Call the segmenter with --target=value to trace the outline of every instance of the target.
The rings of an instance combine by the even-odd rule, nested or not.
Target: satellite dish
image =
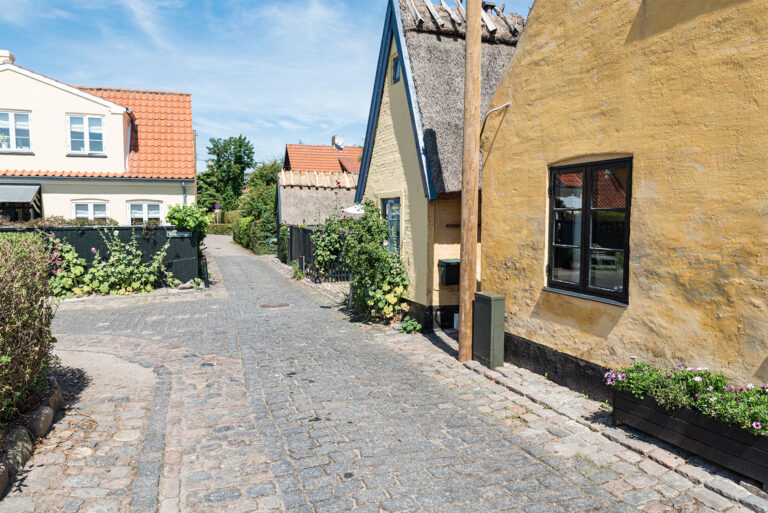
[[[334,135],[332,138],[332,142],[333,146],[335,146],[339,148],[343,148],[344,144],[344,136],[342,135]]]

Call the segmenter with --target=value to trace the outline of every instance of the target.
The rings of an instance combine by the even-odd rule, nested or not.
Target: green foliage
[[[405,268],[398,255],[391,253],[384,244],[388,239],[388,228],[377,207],[371,200],[364,203],[364,215],[360,218],[349,222],[350,228],[346,235],[343,256],[353,275],[352,288],[352,304],[359,311],[369,316],[390,320],[408,309],[404,299],[407,294],[409,279]]]
[[[210,224],[206,232],[207,234],[212,235],[233,235],[233,225],[229,224]]]
[[[234,225],[233,232],[233,238],[234,242],[251,251],[257,254],[274,254],[276,250],[275,244],[271,243],[273,227],[269,226],[265,227],[263,219],[256,220],[250,217],[243,217]]]
[[[259,185],[276,185],[279,174],[283,166],[283,159],[274,159],[270,161],[259,163],[256,165],[253,172],[249,174],[246,186],[250,189],[252,189]]]
[[[197,205],[175,205],[170,207],[166,219],[168,223],[174,226],[179,230],[193,232],[197,234],[198,242],[202,242],[210,224],[208,216],[205,210]]]
[[[323,225],[316,229],[312,235],[312,240],[314,247],[314,264],[320,278],[322,278],[329,273],[335,264],[342,259],[347,234],[351,232],[355,223],[353,219],[341,214],[341,208],[337,208],[332,215],[325,220]]]
[[[280,259],[283,263],[287,263],[288,253],[289,231],[288,226],[281,226],[279,230],[279,241],[278,239],[279,246],[278,251],[278,255]]]
[[[46,370],[53,361],[52,351],[55,340],[51,335],[50,325],[53,315],[47,300],[50,294],[49,283],[49,265],[44,247],[36,234],[24,234],[20,236],[11,236],[0,234],[0,320],[0,421],[6,422],[12,419],[23,409],[30,407],[40,391],[47,387]]]
[[[241,136],[224,139],[210,138],[210,145],[207,149],[212,158],[212,165],[198,177],[198,203],[209,212],[217,202],[226,210],[236,210],[244,186],[246,171],[254,166],[253,153],[253,146],[245,136]]]
[[[756,434],[768,436],[768,385],[760,385],[734,386],[729,384],[722,373],[714,373],[703,367],[695,369],[678,363],[674,370],[663,370],[640,362],[636,362],[627,368],[609,371],[605,376],[605,383],[617,390],[642,398],[646,396],[652,397],[661,405],[668,409],[686,407],[697,410],[726,424],[739,426]]]
[[[103,258],[94,248],[95,259],[83,279],[83,293],[87,294],[91,293],[112,294],[122,295],[134,293],[150,292],[160,285],[165,284],[176,287],[179,283],[165,267],[163,261],[170,243],[169,240],[147,263],[143,263],[143,255],[138,246],[134,232],[129,243],[123,243],[120,239],[118,233],[115,229],[109,236],[102,236],[107,247],[107,255]]]
[[[292,263],[292,278],[295,280],[302,280],[305,278],[305,274],[301,268],[298,260],[294,260]]]
[[[86,219],[70,219],[58,216],[51,216],[53,217],[39,218],[24,222],[9,222],[0,216],[0,226],[13,226],[19,228],[38,228],[42,229],[55,227],[66,226],[86,227],[91,226],[116,226],[120,223],[113,219],[96,219],[92,220]]]
[[[69,298],[86,295],[84,279],[87,267],[86,260],[78,256],[73,246],[57,238],[52,234],[41,234],[45,246],[48,262],[51,268],[50,287],[52,296],[59,298]]]
[[[419,322],[414,319],[410,317],[406,317],[401,323],[400,330],[403,333],[409,334],[418,333],[422,331],[422,326]]]

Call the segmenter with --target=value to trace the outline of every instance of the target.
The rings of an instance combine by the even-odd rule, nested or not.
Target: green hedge
[[[52,364],[53,340],[50,329],[53,313],[47,301],[50,294],[49,279],[50,269],[45,249],[35,234],[0,234],[0,324],[0,423],[12,420],[21,411],[32,406],[38,393],[47,387],[46,369]]]
[[[207,234],[212,235],[233,235],[233,224],[210,224],[206,232]]]
[[[259,220],[255,220],[249,217],[245,217],[238,220],[233,229],[233,241],[256,254],[275,254],[277,249],[275,244],[270,244],[271,234],[265,233],[262,227],[263,223]]]

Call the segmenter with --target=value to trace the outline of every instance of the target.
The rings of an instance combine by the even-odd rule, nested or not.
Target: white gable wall
[[[37,76],[29,72],[19,71],[15,66],[0,66],[0,110],[29,111],[31,115],[32,155],[19,155],[0,153],[0,170],[71,171],[122,173],[126,172],[126,161],[130,121],[125,109],[117,108],[108,102],[78,91],[68,91],[69,86],[51,84],[49,79]],[[103,115],[104,150],[106,157],[69,156],[67,114]]]

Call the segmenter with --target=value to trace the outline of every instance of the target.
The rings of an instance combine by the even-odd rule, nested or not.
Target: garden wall
[[[198,277],[198,264],[197,237],[194,233],[178,231],[174,228],[169,226],[145,227],[120,226],[116,227],[68,227],[41,228],[41,232],[54,234],[54,236],[72,245],[78,254],[90,264],[94,260],[93,247],[103,256],[107,251],[107,247],[103,237],[107,231],[117,231],[121,240],[127,243],[131,240],[132,233],[135,233],[138,246],[144,256],[144,261],[148,262],[155,253],[162,248],[166,241],[170,241],[169,248],[163,261],[174,277],[184,283]],[[0,233],[7,232],[33,232],[37,229],[28,229],[20,230],[10,227],[0,227]]]

